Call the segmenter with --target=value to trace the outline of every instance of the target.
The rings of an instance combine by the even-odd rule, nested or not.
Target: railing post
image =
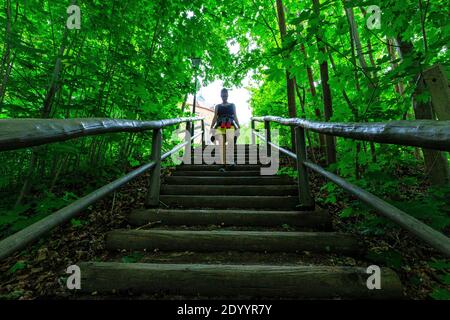
[[[271,155],[271,144],[270,146],[271,140],[271,136],[270,121],[265,120],[264,123],[266,136],[266,140],[267,154],[269,158]]]
[[[190,123],[190,131],[191,137],[193,137],[195,132],[195,122],[193,121],[191,122]]]
[[[305,138],[305,129],[299,126],[295,128],[295,136],[296,150],[297,160],[298,180],[299,198],[301,207],[305,209],[314,209],[315,204],[311,194],[307,169],[304,163],[307,159],[306,143]]]
[[[161,160],[162,138],[162,129],[153,129],[152,144],[152,148],[151,161],[156,163],[150,175],[147,194],[147,197],[145,205],[147,207],[155,207],[159,206],[160,191],[161,179]]]
[[[186,121],[185,139],[185,143],[186,141],[187,143],[184,149],[184,163],[187,164],[191,164],[191,138],[192,134],[191,133],[191,122],[188,121],[187,123]]]
[[[255,145],[256,141],[254,132],[255,130],[255,122],[252,118],[251,123],[251,144],[254,145]]]
[[[205,148],[205,123],[203,118],[201,121],[201,128],[202,132],[201,139],[202,143],[201,141],[202,153]]]

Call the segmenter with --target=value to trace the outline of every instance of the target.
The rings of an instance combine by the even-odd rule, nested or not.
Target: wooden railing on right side
[[[251,122],[252,132],[252,143],[255,143],[256,136],[265,141],[268,149],[274,148],[297,160],[298,179],[300,206],[310,209],[314,207],[314,199],[311,195],[307,169],[312,170],[328,179],[373,208],[378,212],[396,223],[450,258],[450,239],[446,236],[378,197],[313,163],[308,160],[305,138],[305,129],[318,133],[358,140],[417,147],[445,151],[450,151],[450,121],[435,121],[431,120],[417,121],[395,121],[384,123],[346,123],[316,122],[295,118],[284,118],[268,116],[264,117],[253,117]],[[295,153],[285,149],[271,142],[270,121],[283,125],[295,127]],[[265,135],[259,134],[255,129],[255,122],[264,122]]]

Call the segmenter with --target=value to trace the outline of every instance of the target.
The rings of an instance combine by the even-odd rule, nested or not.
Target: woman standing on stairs
[[[221,152],[221,163],[224,167],[219,170],[225,171],[226,165],[226,142],[236,144],[238,135],[239,134],[235,135],[235,130],[238,130],[240,127],[238,119],[236,113],[236,108],[235,104],[228,102],[228,90],[224,88],[221,92],[221,97],[223,102],[215,107],[215,112],[214,117],[212,121],[211,127],[215,129],[214,136],[219,136],[219,145],[222,145]],[[230,164],[234,167],[234,161]],[[227,136],[229,141],[227,141]],[[234,151],[233,156],[234,158]]]

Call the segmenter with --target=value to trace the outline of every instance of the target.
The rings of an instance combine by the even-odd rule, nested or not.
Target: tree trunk
[[[359,61],[361,66],[364,70],[367,70],[367,64],[363,55],[362,47],[360,39],[358,30],[354,16],[353,8],[346,8],[345,10],[349,23],[353,40],[355,45],[358,58]]]
[[[369,80],[368,89],[373,92],[374,100],[378,100],[377,83],[375,83],[369,78],[371,78],[367,63],[364,56],[360,39],[358,29],[354,15],[353,8],[346,8],[346,14],[348,19],[351,32],[351,37],[354,44],[356,48],[358,58],[360,65],[366,76]],[[374,164],[377,160],[376,154],[376,150],[375,146],[373,142],[369,142],[370,146],[372,161]],[[369,38],[368,40],[368,45],[369,57],[371,62],[371,66],[374,68],[376,67],[374,58],[371,52],[372,48],[371,43]],[[365,10],[362,10],[362,11],[365,16]],[[376,79],[376,74],[374,76]]]
[[[362,48],[361,41],[359,35],[358,29],[354,15],[353,8],[347,8],[345,9],[350,28],[351,33],[351,37],[356,48],[356,51],[359,62],[364,74],[369,81],[369,86],[368,84],[370,90],[377,90],[377,84],[371,78],[371,72],[369,72],[367,62],[366,62]],[[370,52],[369,56],[372,62],[372,66],[375,67],[375,62],[371,56]],[[371,48],[370,40],[369,38],[369,45]],[[374,76],[376,79],[376,74]]]
[[[188,94],[186,93],[184,97],[183,102],[181,108],[181,113],[184,114],[185,108],[187,104]]]
[[[290,76],[289,70],[287,68],[286,71],[287,94],[288,102],[288,108],[289,116],[293,118],[297,116],[295,92],[295,78]],[[284,48],[284,40],[287,34],[287,31],[285,17],[284,8],[282,0],[276,0],[278,19],[279,28],[282,41],[282,45]],[[295,139],[294,128],[291,128],[291,143],[292,147],[295,146]]]
[[[394,44],[395,41],[391,39],[388,39],[388,43],[387,46],[388,52],[391,58],[391,65],[393,69],[397,68],[398,66],[398,64],[394,62],[392,62],[396,60],[395,42]],[[401,81],[395,84],[395,90],[399,95],[403,96],[404,92],[404,85]],[[406,120],[407,116],[405,113],[404,120]]]
[[[448,162],[445,154],[441,152],[427,149],[422,149],[424,157],[426,172],[426,174],[430,176],[430,181],[432,185],[447,185],[450,181],[450,174]],[[431,101],[425,101],[416,99],[416,97],[427,91],[426,84],[422,74],[417,75],[417,81],[413,81],[411,84],[413,85],[417,83],[414,96],[413,97],[413,104],[415,116],[416,119],[434,119],[432,108]],[[413,52],[413,46],[411,42],[405,41],[399,36],[397,40],[399,47],[402,59]],[[415,63],[418,64],[417,60]]]
[[[355,164],[355,177],[358,181],[361,177],[362,169],[360,164],[359,161],[359,157],[361,150],[361,144],[358,140],[358,142],[356,142],[356,147]]]
[[[66,30],[63,41],[60,47],[56,60],[52,76],[48,90],[45,97],[42,111],[41,116],[43,118],[48,118],[52,111],[53,100],[55,96],[59,89],[59,82],[62,69],[62,57],[65,51],[65,46]]]
[[[302,113],[305,114],[305,103],[306,99],[305,96],[305,94],[306,96],[304,87],[301,94],[300,89],[297,83],[295,83],[296,88],[296,92],[301,104]],[[312,150],[312,145],[313,147],[311,136],[311,134],[309,130],[305,130],[306,138],[307,136],[308,145],[310,146],[311,150],[311,155],[314,162],[316,163],[317,161],[315,157],[314,150]]]
[[[6,13],[6,20],[5,43],[5,51],[2,58],[2,62],[0,72],[1,81],[0,88],[0,113],[2,110],[3,99],[6,92],[6,85],[10,75],[14,59],[15,58],[11,59],[11,0],[7,0],[5,9]]]
[[[333,114],[331,90],[328,82],[329,80],[328,68],[328,64],[325,60],[320,66],[320,71],[322,84],[324,105],[324,110],[325,120],[328,121],[330,120]],[[332,164],[336,162],[336,150],[335,141],[333,136],[328,135],[326,136],[327,156],[327,163]]]
[[[69,159],[69,155],[65,155],[67,156],[60,158],[59,164],[59,166],[57,162],[56,169],[54,172],[54,176],[51,183],[49,188],[49,192],[53,192],[52,191],[56,184],[60,175],[65,167],[65,166]]]
[[[331,89],[329,85],[329,81],[328,62],[324,57],[324,61],[320,65],[320,72],[321,78],[325,120],[328,121],[330,120],[333,114],[332,97],[331,93]],[[326,135],[327,159],[327,163],[328,165],[336,163],[336,146],[334,136]],[[317,41],[318,49],[325,58],[326,52],[325,46],[322,41],[323,33],[321,29],[319,29],[319,33],[316,37]],[[317,18],[320,18],[320,5],[319,0],[313,0],[313,5],[315,14]]]
[[[62,59],[66,49],[66,44],[68,33],[68,29],[66,28],[63,35],[57,57],[56,58],[55,64],[50,83],[46,95],[44,99],[43,108],[41,114],[41,118],[48,118],[52,112],[53,99],[58,92],[60,88],[60,78],[62,71]],[[78,2],[76,0],[72,0],[70,5],[74,5]]]
[[[359,162],[359,157],[361,149],[361,144],[358,140],[356,143],[355,165],[355,177],[358,181],[360,179],[363,172],[363,170]],[[355,122],[359,122],[359,113],[357,107],[354,106],[351,101],[345,89],[343,89],[342,92],[343,97],[353,115],[353,119]],[[332,55],[330,51],[329,53],[329,57],[332,68],[335,74],[336,74],[336,66]]]
[[[448,161],[445,153],[427,149],[422,149],[424,157],[426,170],[426,174],[430,175],[430,180],[433,185],[447,185],[450,181],[450,175]],[[434,119],[431,101],[424,102],[415,98],[416,95],[420,95],[428,91],[426,87],[425,82],[422,77],[417,84],[415,95],[413,98],[414,111],[416,119]]]
[[[15,206],[17,206],[21,205],[28,192],[35,169],[37,161],[38,160],[37,153],[33,150],[31,157],[28,173],[28,174],[22,187],[21,191],[17,200]]]
[[[306,69],[310,88],[310,91],[313,98],[317,95],[316,90],[314,82],[313,71],[311,66],[307,65]],[[322,153],[325,153],[325,135],[321,134],[318,134],[319,139],[319,143],[320,149]],[[315,106],[315,110],[314,108],[316,118],[320,121],[321,119],[321,112],[319,108]],[[304,44],[302,42],[301,46],[301,50],[305,59],[305,61],[307,60],[307,56]]]

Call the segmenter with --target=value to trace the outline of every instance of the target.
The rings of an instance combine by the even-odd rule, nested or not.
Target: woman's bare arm
[[[239,129],[240,127],[240,126],[237,115],[236,111],[236,107],[234,104],[234,119],[236,124]]]
[[[215,128],[216,123],[217,121],[218,111],[218,107],[216,104],[215,108],[214,115],[211,125],[211,128]]]

